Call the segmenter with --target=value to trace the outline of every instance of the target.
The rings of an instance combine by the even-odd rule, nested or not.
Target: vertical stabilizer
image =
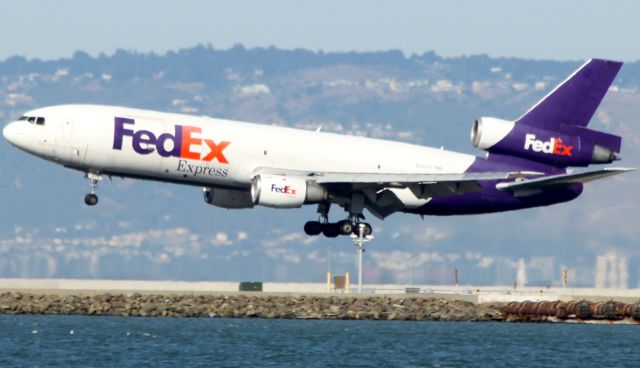
[[[572,125],[586,127],[612,83],[623,63],[614,61],[598,59],[592,59],[587,62],[553,90],[516,121],[529,126],[550,129],[555,128],[559,125]]]
[[[621,67],[621,62],[598,59],[591,59],[577,70],[517,120],[513,121],[485,117],[477,119],[472,129],[471,136],[473,145],[490,153],[501,155],[497,157],[516,157],[561,168],[571,166],[587,166],[591,164],[606,164],[618,159],[622,141],[620,136],[586,128]]]

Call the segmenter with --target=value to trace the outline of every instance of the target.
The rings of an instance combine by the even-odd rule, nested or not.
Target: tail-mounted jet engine
[[[609,163],[619,159],[618,154],[621,147],[621,137],[614,135],[589,129],[581,126],[560,124],[552,129],[546,129],[538,127],[532,127],[525,124],[489,117],[481,117],[474,122],[471,132],[471,141],[474,146],[490,153],[510,155],[557,166],[587,166],[591,164],[600,164]]]

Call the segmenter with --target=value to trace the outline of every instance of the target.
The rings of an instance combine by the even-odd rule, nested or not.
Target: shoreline
[[[255,292],[242,292],[198,295],[178,294],[105,293],[92,295],[80,294],[25,293],[13,291],[0,293],[0,315],[70,315],[140,317],[216,318],[304,319],[325,320],[395,320],[418,321],[523,322],[613,324],[640,324],[640,301],[633,304],[626,304],[613,301],[603,302],[590,302],[586,300],[566,303],[562,301],[493,303],[480,304],[467,301],[424,296],[404,295],[332,295],[328,294],[306,295],[289,295]]]
[[[397,297],[383,296],[357,296],[347,295],[317,296],[307,295],[285,296],[254,293],[237,293],[233,295],[205,295],[119,294],[78,295],[68,294],[63,295],[16,292],[0,293],[0,314],[87,315],[116,316],[208,318],[238,318],[378,320],[439,321],[503,321],[501,310],[491,305],[481,305],[466,301],[419,297],[405,295]]]

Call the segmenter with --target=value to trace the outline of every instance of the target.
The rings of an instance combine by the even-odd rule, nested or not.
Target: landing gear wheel
[[[360,235],[360,229],[362,229],[362,234],[364,237],[368,236],[372,234],[372,228],[370,224],[366,223],[359,223],[353,228],[353,233],[358,236]]]
[[[348,220],[342,220],[337,223],[337,225],[340,235],[347,235],[351,234],[354,230],[354,226],[352,222]]]
[[[314,236],[319,235],[322,231],[323,226],[321,225],[323,224],[318,221],[309,221],[305,223],[304,228],[305,233],[310,236]]]
[[[322,225],[322,232],[325,237],[330,238],[336,238],[340,233],[338,226],[334,223],[325,223],[323,224]]]
[[[84,200],[85,204],[89,206],[93,206],[97,204],[98,202],[98,197],[97,195],[93,193],[88,193],[90,194],[85,195]]]
[[[84,201],[86,205],[91,206],[95,206],[98,202],[98,196],[95,194],[98,186],[98,181],[102,180],[102,176],[97,172],[89,171],[85,173],[85,178],[90,180],[91,192],[84,197]]]

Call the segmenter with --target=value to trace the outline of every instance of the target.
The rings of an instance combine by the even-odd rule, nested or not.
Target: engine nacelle
[[[206,203],[219,207],[230,209],[253,208],[254,204],[251,198],[251,194],[249,191],[213,188],[203,188],[204,199]]]
[[[308,182],[304,179],[279,175],[258,175],[253,179],[251,190],[251,199],[254,204],[270,207],[279,208],[296,208],[308,203],[316,203],[327,199],[328,194],[325,188],[313,182]]]
[[[489,149],[503,139],[514,129],[515,122],[491,117],[482,117],[475,120],[474,124],[471,131],[471,140],[474,147],[485,150]]]
[[[615,154],[620,151],[621,143],[621,137],[573,125],[560,125],[551,130],[494,118],[483,118],[476,119],[471,132],[471,140],[473,145],[488,152],[513,156],[562,167],[573,166],[587,166],[591,164],[611,163],[619,157]]]

